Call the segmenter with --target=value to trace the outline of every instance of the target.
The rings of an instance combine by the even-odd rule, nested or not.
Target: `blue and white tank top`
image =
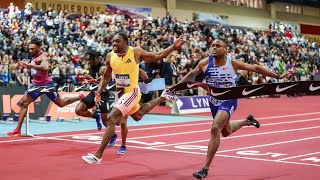
[[[208,65],[205,74],[206,83],[211,86],[213,87],[222,88],[232,87],[236,87],[236,83],[237,75],[232,65],[232,59],[227,58],[226,63],[225,65],[221,66],[216,66],[214,62],[214,58],[213,56],[209,56]],[[214,98],[211,95],[210,101],[213,105],[218,106],[219,106],[226,100],[218,100]]]

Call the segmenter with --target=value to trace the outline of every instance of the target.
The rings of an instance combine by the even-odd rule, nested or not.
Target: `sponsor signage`
[[[15,114],[19,114],[20,108],[20,101],[23,97],[26,90],[25,86],[4,86],[0,88],[0,102],[2,102],[0,109],[1,119],[4,114],[7,114],[14,118]],[[29,114],[30,118],[35,119],[39,117],[44,117],[44,115],[46,111],[50,100],[44,95],[45,96],[40,96],[37,100],[29,105]]]
[[[86,14],[90,13],[92,14],[98,12],[104,12],[105,10],[105,4],[101,2],[99,3],[93,2],[95,3],[82,1],[77,0],[71,1],[73,0],[62,0],[58,1],[50,0],[30,0],[30,1],[33,5],[33,10],[37,11],[41,10],[46,11],[50,7],[54,10],[58,11],[71,10],[71,12],[79,14],[81,14],[85,13]]]
[[[180,96],[182,97],[178,97],[176,101],[174,103],[172,109],[172,113],[186,114],[191,113],[210,112],[210,108],[209,103],[210,96]]]
[[[154,79],[150,82],[139,82],[139,85],[141,93],[145,94],[149,94],[147,93],[158,90],[163,90],[167,87],[165,87],[165,82],[164,78],[157,78],[155,79]]]

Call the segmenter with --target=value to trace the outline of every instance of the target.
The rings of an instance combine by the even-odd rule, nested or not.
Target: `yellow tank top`
[[[124,93],[131,91],[137,86],[138,86],[139,72],[139,64],[136,63],[134,55],[133,47],[129,46],[128,47],[128,51],[124,57],[119,57],[113,50],[111,53],[110,61],[110,65],[113,71],[115,77],[116,85],[117,88],[122,88],[124,89]]]

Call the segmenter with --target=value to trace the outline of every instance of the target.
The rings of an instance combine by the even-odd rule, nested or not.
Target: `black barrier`
[[[91,91],[97,91],[99,84],[96,83],[92,84],[79,84],[65,83],[63,84],[59,84],[55,86],[35,86],[31,87],[26,91],[31,92],[58,92],[62,91],[67,92],[72,92]],[[107,85],[105,89],[109,91],[116,91],[116,88],[115,81],[110,81]],[[142,79],[144,80],[139,80],[139,82],[149,83],[154,79]]]
[[[66,84],[62,84],[54,86],[33,86],[31,87],[26,91],[31,92],[62,92],[60,91],[68,92],[72,92],[91,91],[97,91],[99,84],[82,84],[78,85],[69,83],[64,83]],[[115,83],[113,81],[106,86],[106,90],[111,91],[116,91]]]
[[[198,82],[186,82],[178,84],[169,89],[172,92],[179,91],[189,89],[195,87],[201,87],[208,91],[210,95],[217,99],[223,100],[243,98],[253,96],[269,95],[278,94],[299,94],[301,93],[309,95],[320,95],[320,81],[300,81],[298,82],[272,83],[270,84],[253,85],[237,87],[225,88],[218,88],[212,87],[204,83]]]
[[[24,94],[26,90],[26,86],[4,86],[0,87],[0,102],[2,103],[0,107],[1,119],[5,113],[13,117],[20,112],[20,101],[24,95]],[[29,117],[33,119],[36,119],[45,115],[48,106],[50,101],[50,99],[45,96],[42,96],[35,101],[33,107],[32,104],[29,110]]]
[[[0,107],[0,119],[3,119],[3,115],[6,114],[11,115],[9,116],[14,118],[15,114],[19,114],[20,108],[20,101],[26,92],[27,86],[2,86],[0,89],[0,102],[2,103]],[[29,106],[29,117],[32,119],[37,119],[45,116],[47,112],[51,112],[49,107],[50,103],[50,99],[45,95],[41,95],[35,102]],[[80,87],[83,85],[76,85],[69,83],[57,86],[63,88],[59,91],[69,92],[84,91],[88,91],[91,85],[87,85]],[[43,87],[39,86],[28,88],[28,92],[37,91],[44,92],[48,92],[59,89],[55,85],[52,89],[52,87],[44,86]],[[110,91],[109,102],[109,106],[111,109],[114,105],[115,97],[114,93],[115,91],[115,84],[111,82],[107,87]]]

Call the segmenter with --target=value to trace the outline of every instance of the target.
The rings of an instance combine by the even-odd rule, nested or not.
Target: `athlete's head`
[[[84,60],[87,61],[89,62],[87,63],[91,66],[94,66],[98,64],[99,64],[101,56],[102,55],[98,52],[94,50],[91,50],[91,49],[87,51],[84,57]]]
[[[28,46],[29,50],[29,51],[32,56],[36,56],[41,50],[42,42],[42,40],[38,38],[34,38],[30,40],[29,47]]]
[[[214,57],[221,57],[225,56],[227,52],[228,42],[226,40],[222,39],[216,39],[218,40],[214,40],[212,45],[213,49],[212,53]]]
[[[116,34],[113,39],[113,49],[115,53],[126,53],[126,48],[128,43],[128,39],[127,34],[123,32],[120,32]]]

